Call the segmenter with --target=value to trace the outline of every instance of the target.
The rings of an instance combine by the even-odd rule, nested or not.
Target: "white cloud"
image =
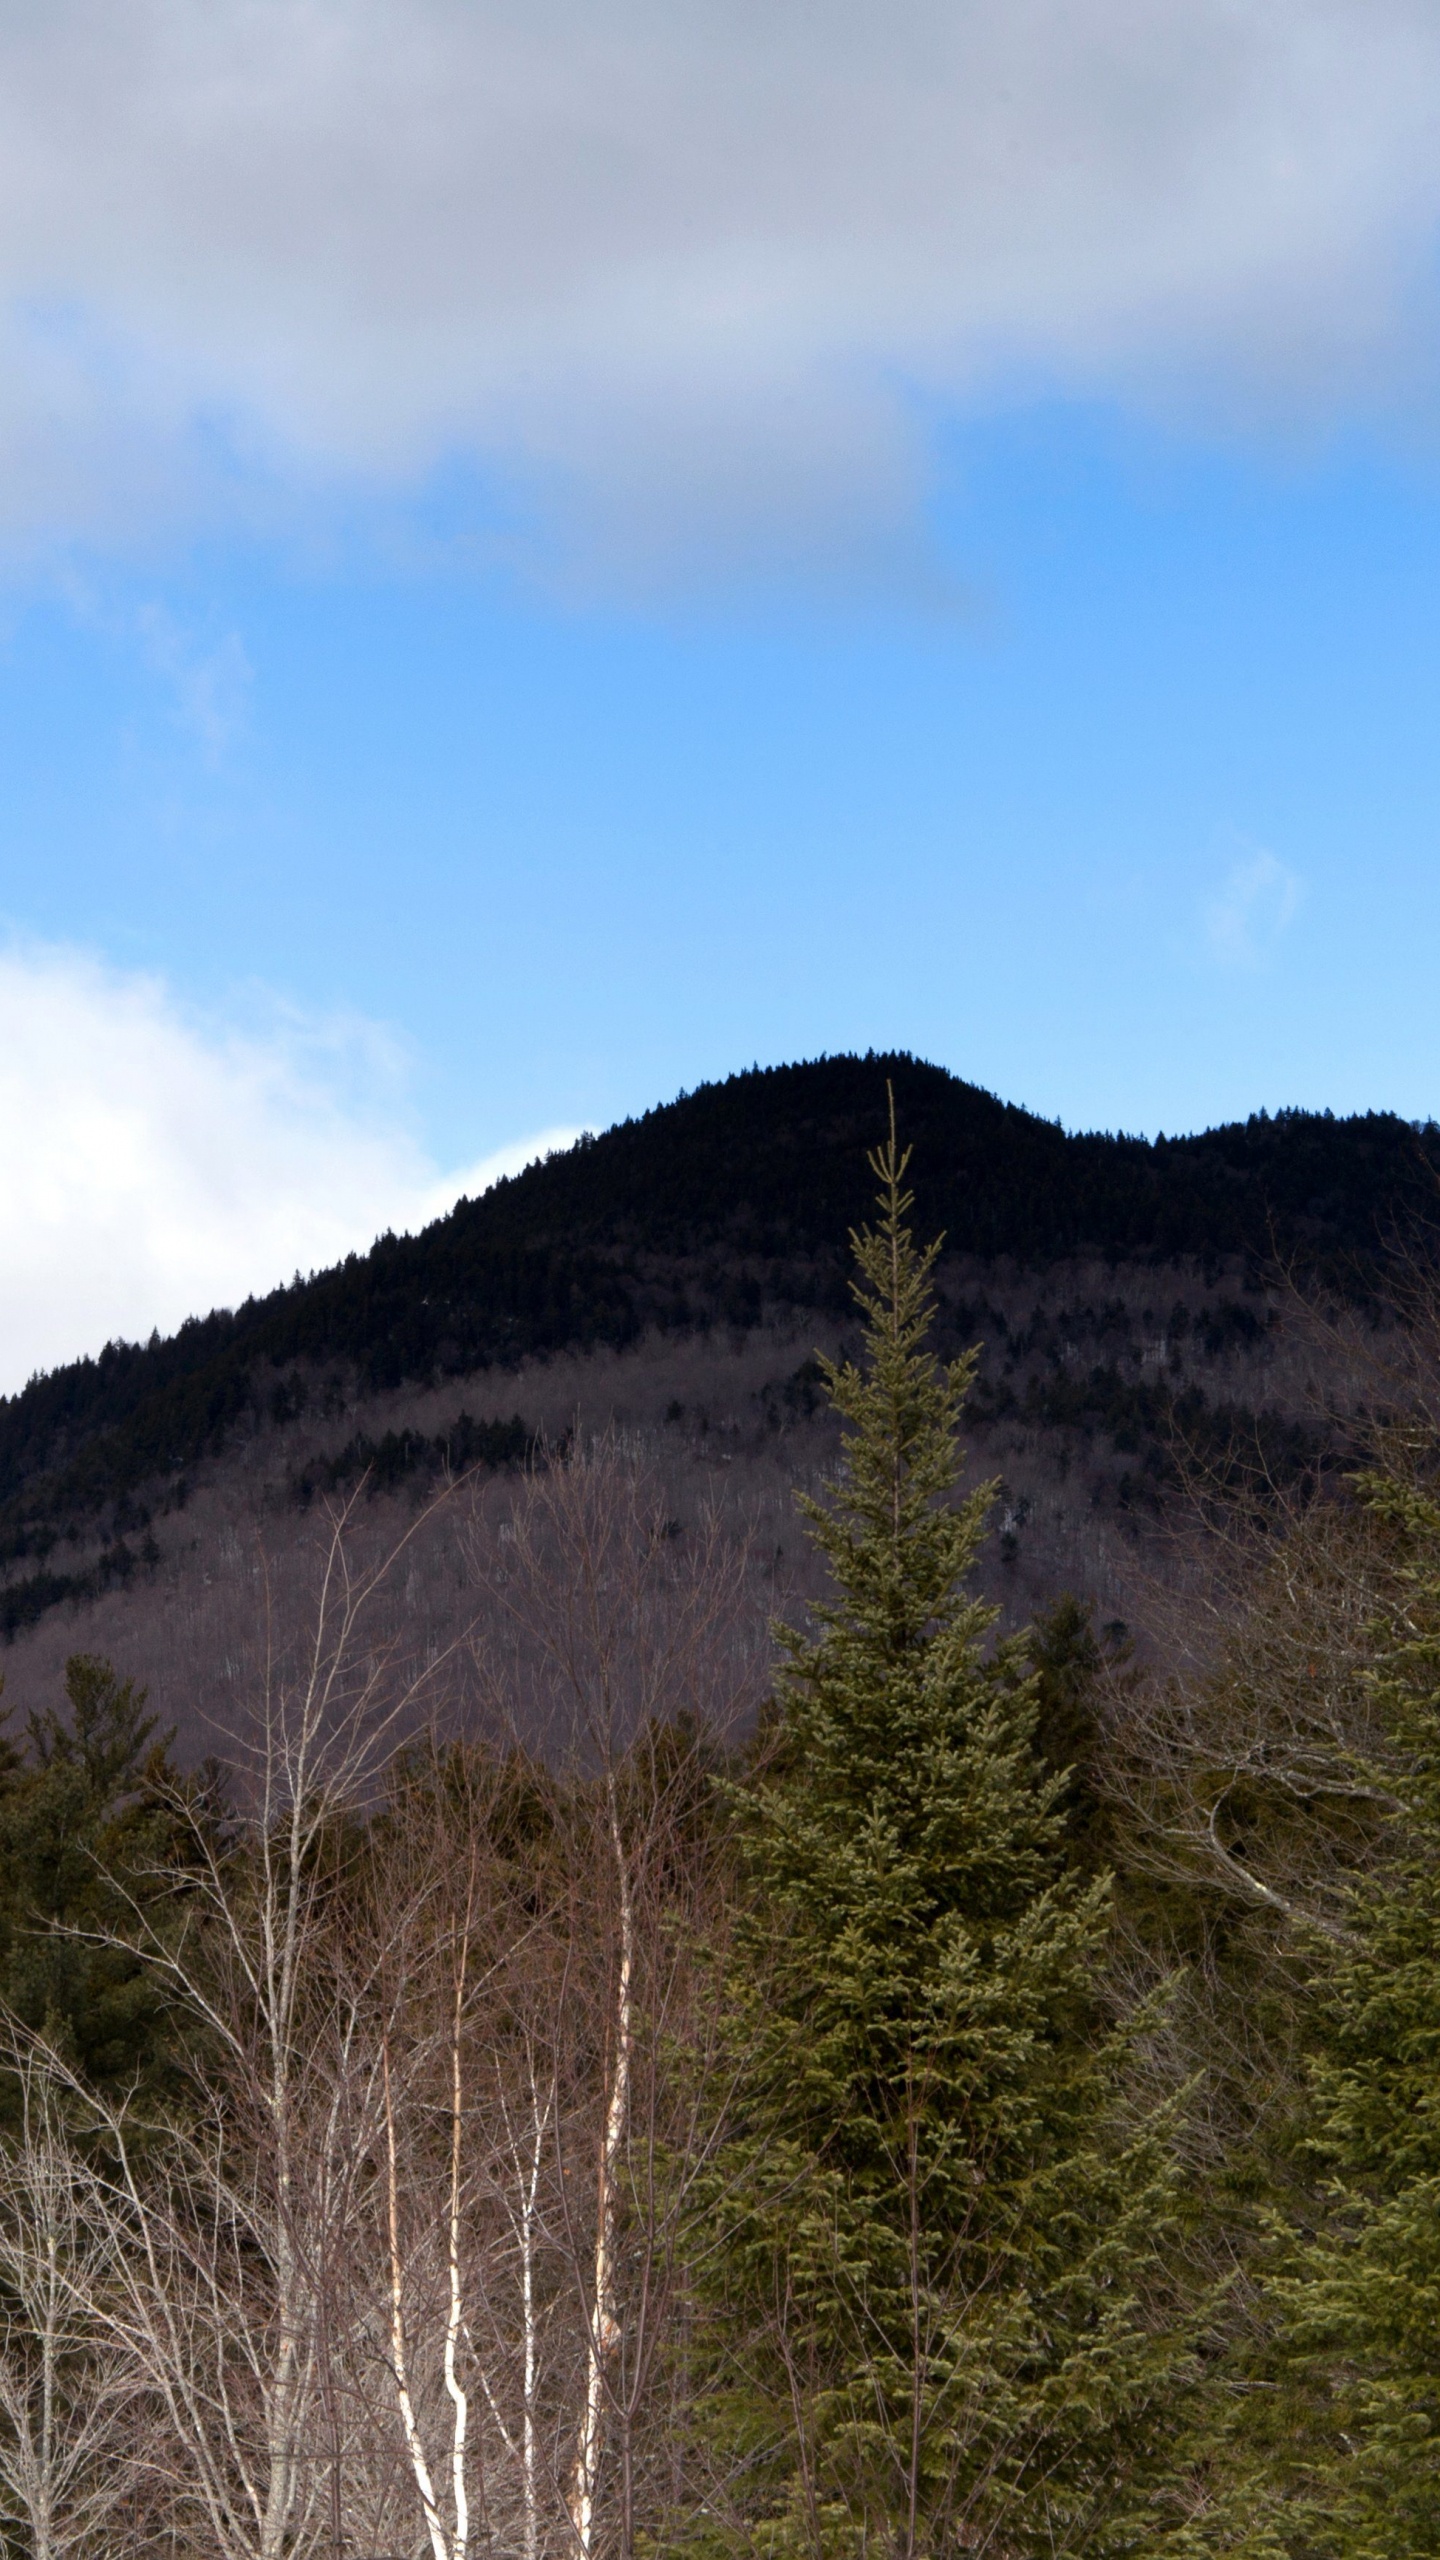
[[[880,544],[913,526],[926,461],[920,416],[1016,382],[1306,414],[1429,397],[1430,259],[1440,202],[1440,14],[1424,0],[907,0],[470,0],[51,0],[0,19],[0,527],[12,540],[112,534],[232,508],[253,522],[329,491],[401,488],[456,453],[508,471],[560,545],[643,570],[648,553]]]
[[[1218,895],[1205,909],[1206,938],[1213,957],[1229,968],[1256,969],[1274,948],[1295,917],[1303,894],[1303,882],[1270,851],[1260,849],[1233,864]]]
[[[385,1105],[394,1062],[365,1026],[285,1025],[243,1036],[192,1021],[156,979],[117,974],[74,952],[22,946],[0,955],[0,1392],[115,1336],[137,1337],[328,1263],[387,1228],[412,1229],[552,1147],[568,1144],[578,1132],[550,1129],[446,1177],[405,1135]]]

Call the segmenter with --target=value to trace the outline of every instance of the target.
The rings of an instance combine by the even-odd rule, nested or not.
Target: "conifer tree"
[[[52,2043],[92,2082],[109,2089],[145,2086],[152,2094],[166,2078],[171,2023],[161,1989],[140,1959],[106,1940],[129,1918],[132,1905],[163,1895],[183,1858],[188,1827],[180,1812],[182,1782],[146,1708],[146,1693],[102,1658],[74,1654],[64,1668],[65,1707],[31,1714],[24,1757],[0,1741],[0,2009]],[[0,2127],[8,2123],[16,2095],[11,2077],[0,2073]]]
[[[1365,1490],[1395,1537],[1400,1560],[1397,1598],[1377,1636],[1373,1691],[1389,1745],[1390,1765],[1371,1774],[1395,1804],[1392,1855],[1354,1887],[1346,1937],[1321,1981],[1320,2050],[1313,2069],[1314,2135],[1309,2149],[1324,2178],[1311,2230],[1292,2233],[1290,2263],[1271,2291],[1280,2316],[1281,2357],[1261,2409],[1272,2492],[1248,2538],[1255,2549],[1292,2551],[1308,2560],[1412,2560],[1440,2553],[1440,1503],[1414,1488],[1374,1478]]]
[[[824,1366],[829,1394],[847,1429],[840,1478],[804,1508],[835,1587],[812,1633],[786,1632],[773,1749],[744,1803],[751,1894],[733,2022],[738,2047],[735,2128],[716,2184],[724,2230],[706,2263],[718,2352],[705,2395],[733,2533],[752,2549],[833,2555],[1155,2550],[1167,2530],[1162,2481],[1185,2357],[1168,2310],[1166,2259],[1175,2219],[1164,2122],[1123,2103],[1128,2040],[1105,2022],[1096,1995],[1108,1923],[1109,1878],[1085,1878],[1064,1855],[1064,1772],[1048,1775],[1032,1744],[1037,1703],[1021,1640],[993,1641],[994,1615],[968,1588],[992,1489],[957,1498],[958,1428],[976,1354],[944,1367],[928,1351],[937,1245],[917,1249],[892,1107],[890,1141],[873,1156],[881,1215],[854,1243],[865,1356]],[[723,2511],[719,2488],[706,2500],[706,2532]]]

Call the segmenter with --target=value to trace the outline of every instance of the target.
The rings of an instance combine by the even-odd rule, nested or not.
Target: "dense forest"
[[[856,1208],[854,1351],[812,1366],[843,1435],[834,1479],[798,1506],[825,1575],[822,1598],[768,1630],[745,1541],[717,1511],[677,1520],[646,1448],[613,1434],[548,1449],[472,1527],[477,1682],[447,1721],[443,1672],[371,1639],[365,1611],[405,1558],[357,1566],[341,1469],[305,1640],[269,1666],[217,1762],[179,1768],[124,1670],[83,1655],[0,1768],[0,2531],[34,2560],[160,2552],[175,2560],[638,2560],[667,2552],[826,2560],[1056,2559],[1415,2560],[1440,2548],[1440,1521],[1429,1341],[1346,1470],[1209,1510],[1180,1592],[1139,1655],[1073,1594],[1007,1635],[975,1586],[995,1504],[957,1474],[975,1356],[935,1351],[937,1251],[920,1243],[892,1126]],[[1412,1160],[1392,1124],[1353,1124],[1336,1154],[1390,1146],[1395,1188],[1290,1194],[1316,1250],[1370,1255]]]
[[[413,1237],[383,1237],[369,1253],[235,1310],[195,1318],[169,1340],[122,1344],[38,1378],[0,1408],[0,1633],[9,1636],[50,1610],[125,1585],[157,1560],[157,1523],[185,1503],[195,1471],[246,1432],[308,1414],[319,1423],[340,1416],[353,1396],[474,1378],[581,1346],[627,1346],[650,1334],[754,1329],[790,1309],[847,1310],[846,1236],[865,1210],[865,1154],[880,1130],[887,1079],[925,1171],[927,1201],[951,1257],[980,1267],[1046,1270],[1077,1256],[1248,1279],[1277,1267],[1362,1299],[1396,1239],[1422,1227],[1433,1199],[1440,1135],[1381,1113],[1344,1120],[1293,1111],[1174,1141],[1072,1134],[911,1057],[866,1056],[753,1072],[699,1090],[534,1166]],[[1141,1451],[1157,1447],[1171,1419],[1165,1387],[1135,1388],[1101,1358],[1092,1377],[1034,1385],[1038,1418],[1115,1429]],[[408,1452],[411,1472],[431,1462],[419,1443]],[[1232,1305],[1233,1321],[1255,1325],[1255,1312]]]

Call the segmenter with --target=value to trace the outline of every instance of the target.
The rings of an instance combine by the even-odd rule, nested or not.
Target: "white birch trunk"
[[[468,2476],[469,2397],[459,2376],[459,2350],[466,2333],[461,2257],[464,2106],[462,2042],[469,1921],[468,1911],[457,1970],[449,2044],[450,2154],[446,2223],[446,2299],[442,2360],[444,2385],[451,2412],[450,2446],[451,2522],[446,2527],[411,2390],[404,2306],[404,2273],[399,2214],[396,2128],[387,2037],[382,2043],[382,2087],[386,2136],[387,2220],[391,2309],[391,2359],[402,2433],[434,2560],[467,2560],[471,2533]]]
[[[498,2436],[519,2477],[521,2506],[521,2547],[523,2560],[540,2560],[543,2516],[539,2453],[539,2397],[541,2373],[541,2319],[536,2267],[544,2231],[540,2192],[547,2143],[555,2110],[554,2088],[543,2099],[535,2075],[533,2050],[527,2054],[529,2122],[523,2149],[502,2082],[497,2091],[497,2111],[505,2130],[505,2211],[518,2257],[520,2304],[520,2408],[518,2429],[510,2424],[489,2373],[480,2365],[480,2380]]]
[[[434,2560],[450,2560],[447,2537],[441,2517],[410,2388],[404,2306],[404,2275],[400,2241],[395,2126],[387,2047],[383,2057],[384,2106],[387,2144],[387,2218],[391,2311],[391,2355],[398,2410],[410,2465],[419,2497]]]
[[[598,2161],[593,2306],[587,2329],[585,2395],[568,2510],[582,2560],[592,2560],[604,2425],[607,2368],[621,2342],[617,2278],[618,2170],[628,2131],[633,2033],[634,1916],[613,1771],[607,1774],[610,1837],[616,1863],[620,1928],[620,1955],[614,2019],[614,2054]]]
[[[452,2131],[448,2242],[449,2299],[444,2352],[445,2387],[453,2409],[451,2470],[454,2522],[452,2560],[464,2560],[469,2546],[469,2506],[466,2473],[468,2398],[458,2378],[456,2355],[464,2318],[460,2268],[462,2100],[460,2031],[463,1982],[463,1970],[457,1996],[451,2055],[452,2071]]]
[[[520,2242],[522,2310],[522,2442],[521,2463],[524,2560],[538,2560],[540,2537],[540,2488],[538,2470],[537,2398],[539,2375],[539,2345],[535,2280],[539,2184],[550,2105],[542,2111],[531,2067],[533,2143],[527,2174],[521,2181]]]
[[[115,2554],[130,2546],[118,2512],[147,2451],[138,2379],[132,2360],[91,2313],[92,2298],[113,2274],[108,2219],[95,2210],[95,2184],[71,2150],[62,2119],[35,2059],[12,2044],[5,2056],[21,2097],[21,2128],[0,2147],[0,2281],[6,2304],[0,2319],[0,2510],[38,2560],[66,2560],[102,2546]]]

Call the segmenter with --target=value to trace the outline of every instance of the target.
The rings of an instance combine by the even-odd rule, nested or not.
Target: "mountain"
[[[1174,1140],[1072,1133],[911,1056],[869,1054],[744,1073],[694,1091],[531,1167],[413,1237],[383,1236],[368,1254],[144,1344],[113,1343],[0,1401],[0,1632],[13,1639],[58,1612],[67,1625],[105,1595],[137,1595],[157,1574],[196,1492],[259,1464],[271,1516],[359,1479],[388,1495],[450,1466],[502,1465],[522,1456],[561,1368],[613,1399],[638,1358],[731,1373],[747,1343],[745,1426],[783,1436],[816,1419],[807,1340],[838,1341],[848,1317],[848,1233],[870,1206],[866,1153],[884,1131],[888,1082],[913,1159],[917,1228],[946,1234],[944,1335],[953,1343],[983,1332],[991,1344],[974,1415],[980,1437],[1010,1430],[1011,1458],[1044,1443],[1068,1478],[1076,1446],[1103,1447],[1099,1510],[1129,1510],[1164,1477],[1163,1442],[1176,1419],[1203,1438],[1244,1416],[1298,1463],[1313,1446],[1275,1274],[1279,1267],[1354,1299],[1370,1290],[1396,1236],[1420,1232],[1434,1208],[1440,1131],[1379,1113],[1344,1119],[1293,1110]],[[705,1405],[670,1392],[656,1417]]]

